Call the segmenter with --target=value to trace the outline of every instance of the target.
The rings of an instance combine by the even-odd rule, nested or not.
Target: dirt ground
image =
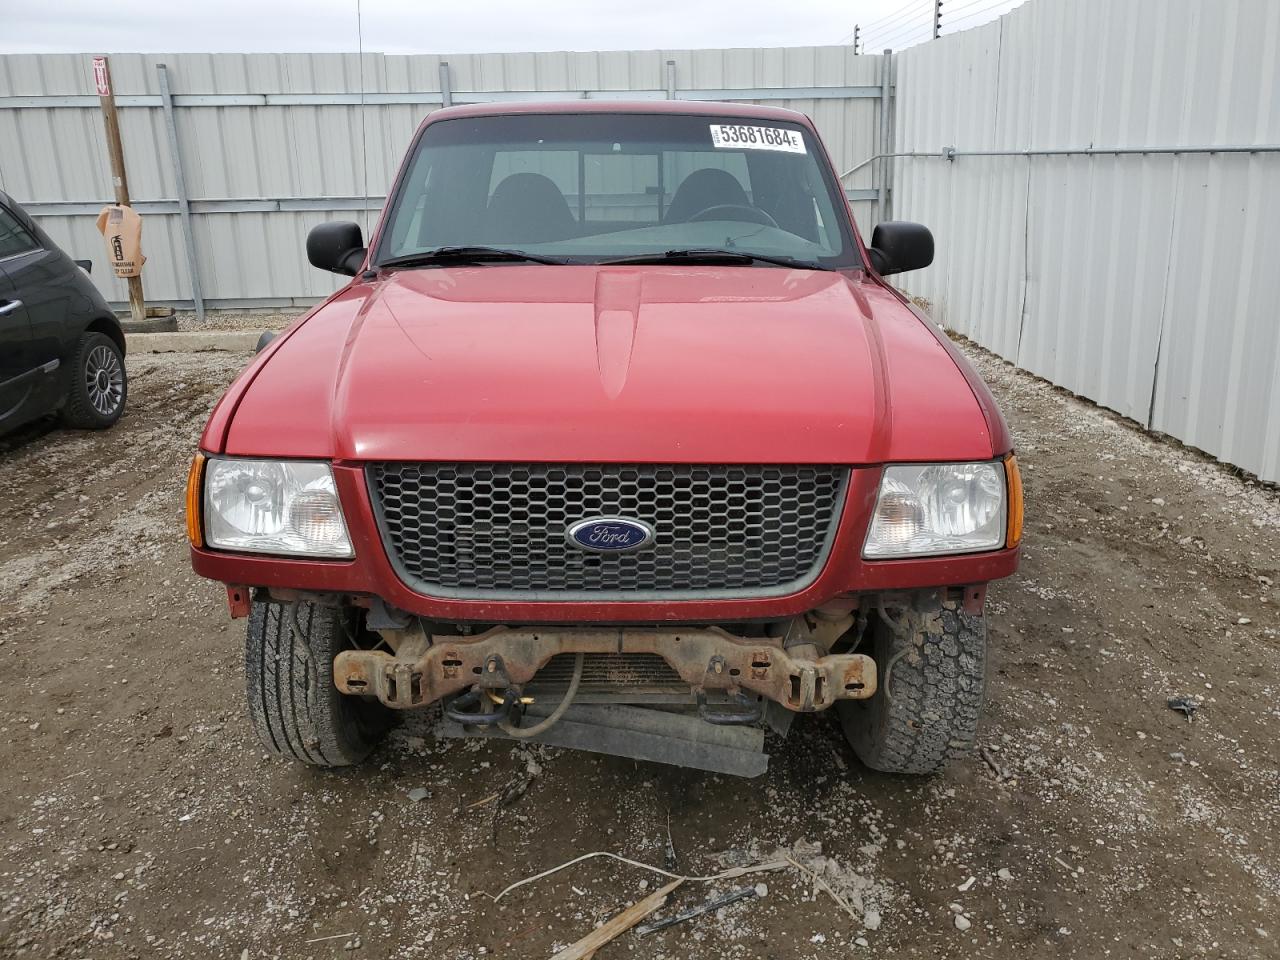
[[[929,781],[874,774],[857,763],[829,715],[801,718],[786,741],[772,742],[771,772],[753,782],[538,747],[436,740],[425,718],[404,725],[363,769],[322,773],[265,757],[244,720],[240,621],[229,621],[222,590],[189,572],[180,499],[188,458],[209,408],[245,358],[217,353],[131,357],[132,395],[127,418],[105,435],[35,428],[0,443],[0,783],[0,955],[56,958],[545,957],[661,883],[661,877],[598,859],[491,901],[506,884],[590,851],[605,850],[661,866],[670,829],[680,872],[702,875],[781,850],[821,875],[852,907],[852,917],[796,870],[679,889],[669,910],[758,881],[764,895],[641,940],[630,934],[599,952],[599,958],[1056,957],[1280,957],[1280,496],[972,350],[1013,425],[1026,482],[1029,518],[1022,572],[991,590],[993,668],[980,755]],[[509,806],[477,802],[525,778],[528,790]],[[1166,704],[1182,694],[1202,703],[1192,722]]]

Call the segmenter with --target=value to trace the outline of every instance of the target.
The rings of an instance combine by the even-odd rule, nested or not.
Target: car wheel
[[[376,701],[341,694],[333,683],[332,666],[336,654],[353,646],[356,625],[352,611],[301,601],[290,604],[254,600],[248,622],[245,655],[247,700],[251,722],[261,742],[271,753],[314,766],[339,767],[359,763],[374,749],[390,726],[393,713]]]
[[[66,402],[62,410],[62,418],[66,425],[78,429],[104,429],[116,423],[123,414],[127,398],[128,382],[123,356],[119,347],[112,339],[101,333],[91,331],[84,334],[76,345],[69,366],[69,379]]]
[[[859,758],[870,768],[890,773],[934,774],[973,749],[985,694],[986,668],[986,628],[983,616],[968,613],[959,602],[947,600],[928,611],[890,611],[898,617],[892,624],[878,617],[871,638],[880,681],[876,694],[864,701],[842,701],[836,704],[845,735]]]

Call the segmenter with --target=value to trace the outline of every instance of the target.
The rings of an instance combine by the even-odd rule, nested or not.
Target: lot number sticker
[[[730,124],[712,124],[710,130],[713,146],[718,149],[747,149],[770,150],[802,154],[807,152],[802,136],[798,131],[783,128]]]

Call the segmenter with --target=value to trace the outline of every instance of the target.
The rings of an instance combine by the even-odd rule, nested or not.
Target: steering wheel
[[[686,222],[697,222],[713,220],[731,220],[757,223],[772,227],[778,228],[779,224],[770,214],[763,210],[752,206],[736,204],[718,204],[703,209],[690,216]]]

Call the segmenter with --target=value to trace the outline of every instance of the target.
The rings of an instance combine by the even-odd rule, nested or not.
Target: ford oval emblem
[[[654,529],[647,524],[630,518],[600,516],[585,519],[572,524],[567,531],[567,537],[571,543],[586,550],[611,553],[635,550],[651,542],[654,537]]]

